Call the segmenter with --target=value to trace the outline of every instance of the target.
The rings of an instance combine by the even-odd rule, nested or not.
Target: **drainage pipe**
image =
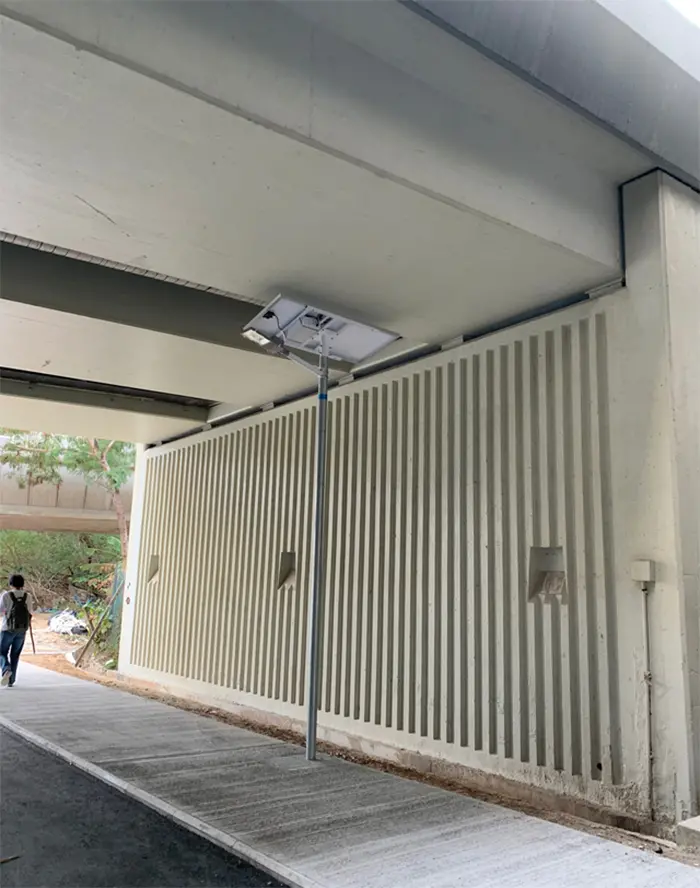
[[[644,668],[644,680],[646,688],[647,762],[648,804],[651,822],[655,819],[654,767],[653,730],[653,696],[651,664],[651,652],[649,606],[650,583],[644,582],[641,586],[643,597]]]

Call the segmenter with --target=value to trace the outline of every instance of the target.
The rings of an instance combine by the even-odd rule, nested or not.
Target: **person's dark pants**
[[[9,685],[12,686],[15,682],[18,664],[25,640],[26,632],[25,630],[14,631],[10,630],[5,630],[0,633],[0,671],[4,676],[8,671],[10,674]]]

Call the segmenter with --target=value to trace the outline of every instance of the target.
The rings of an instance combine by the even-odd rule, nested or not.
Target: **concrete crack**
[[[89,202],[78,195],[74,193],[74,197],[94,211],[97,214],[103,217],[109,221],[113,225],[117,226],[117,223],[110,216],[99,209]]]

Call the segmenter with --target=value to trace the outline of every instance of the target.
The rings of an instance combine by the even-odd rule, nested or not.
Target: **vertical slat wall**
[[[453,747],[610,783],[620,782],[620,766],[610,498],[605,314],[590,311],[569,324],[557,320],[465,346],[389,374],[333,390],[330,404],[328,544],[323,632],[321,709],[348,721],[349,730],[362,734],[362,723],[384,728],[387,736],[415,735]],[[307,401],[153,453],[149,460],[133,659],[135,665],[296,705],[303,704],[306,632],[306,596],[310,577],[315,409]],[[528,563],[532,546],[563,548],[568,590],[565,602],[545,603],[528,597]],[[278,588],[280,555],[294,553],[296,574]],[[158,574],[147,577],[157,555]]]

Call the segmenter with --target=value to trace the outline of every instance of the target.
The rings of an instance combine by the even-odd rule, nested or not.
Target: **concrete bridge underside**
[[[588,294],[623,277],[618,190],[621,184],[659,166],[697,185],[697,82],[682,58],[675,62],[600,4],[357,3],[52,3],[3,0],[0,62],[2,138],[0,353],[0,408],[6,425],[155,443],[302,393],[311,383],[302,369],[250,349],[239,330],[269,298],[284,290],[402,334],[397,349],[409,354]],[[608,69],[597,61],[607,38],[630,64]],[[659,117],[652,83],[678,98]],[[674,13],[652,4],[665,23]],[[673,46],[692,46],[684,31]]]
[[[22,487],[12,478],[4,467],[0,467],[0,530],[57,531],[85,533],[118,533],[117,517],[112,494],[100,486],[86,484],[82,479],[67,474],[60,485],[43,485]],[[131,508],[131,483],[121,492],[128,515]]]
[[[270,299],[281,292],[399,334],[398,342],[330,387],[327,536],[321,639],[321,738],[436,773],[443,766],[550,792],[665,829],[700,812],[700,422],[699,318],[700,214],[698,33],[661,0],[610,2],[183,2],[0,0],[0,421],[3,426],[141,442],[123,613],[119,671],[269,723],[302,729],[317,649],[306,650],[313,530],[313,380],[305,369],[253,348],[239,331]],[[66,522],[112,513],[110,500],[66,481],[59,489],[13,490],[2,520]]]

